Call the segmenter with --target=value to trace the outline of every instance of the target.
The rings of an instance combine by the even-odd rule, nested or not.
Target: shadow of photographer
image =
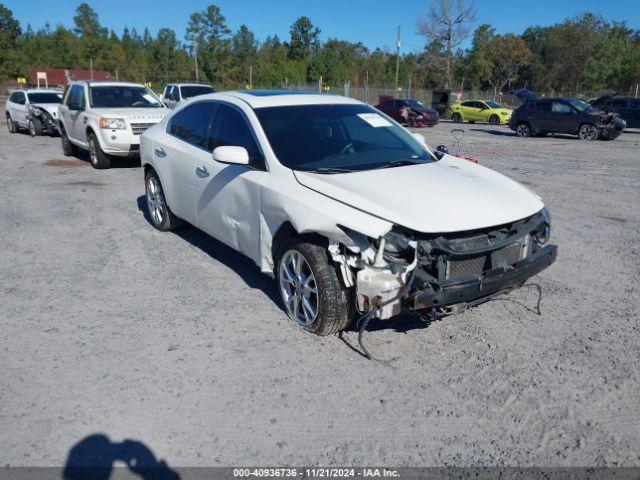
[[[118,461],[123,462],[130,471],[145,480],[179,480],[180,476],[168,466],[164,460],[158,460],[150,449],[141,442],[127,439],[122,442],[116,443],[111,442],[105,434],[94,434],[84,438],[71,448],[62,475],[63,480],[106,480],[110,478],[114,467],[120,468],[114,463]]]

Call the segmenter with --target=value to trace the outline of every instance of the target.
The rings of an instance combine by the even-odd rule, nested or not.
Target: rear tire
[[[147,204],[147,210],[151,224],[157,229],[161,231],[171,231],[179,228],[182,224],[181,219],[174,215],[167,203],[161,183],[156,173],[153,169],[149,169],[145,176],[145,196]]]
[[[353,295],[342,283],[337,269],[329,260],[327,248],[319,245],[311,238],[299,237],[283,245],[278,251],[275,271],[278,287],[285,311],[291,320],[306,330],[317,335],[325,336],[344,330],[353,319]],[[301,263],[292,262],[292,259],[303,259]],[[299,270],[293,267],[300,264]]]
[[[111,164],[111,160],[102,150],[96,136],[92,131],[88,135],[88,141],[90,160],[92,166],[96,169],[106,169],[110,168]]]
[[[460,114],[456,112],[457,113],[453,113],[452,117],[452,121],[455,123],[462,123],[463,120],[461,115]]]
[[[65,156],[76,156],[76,147],[70,141],[64,128],[60,124],[60,133],[62,149]]]
[[[530,127],[527,123],[523,122],[521,122],[517,124],[516,129],[516,133],[519,137],[523,138],[527,138],[531,136],[531,131]]]
[[[500,123],[500,119],[498,115],[491,115],[489,119],[489,124],[494,125],[499,125]]]
[[[42,122],[37,118],[33,118],[29,120],[29,132],[32,137],[39,136],[43,135],[43,129]]]
[[[6,116],[7,126],[9,133],[17,133],[19,129],[17,123],[13,121],[12,120],[9,114],[7,112]]]

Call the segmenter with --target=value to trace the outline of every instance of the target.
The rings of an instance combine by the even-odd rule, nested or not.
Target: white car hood
[[[58,118],[58,108],[60,104],[56,103],[35,103],[31,105],[37,107],[44,109],[54,118]]]
[[[163,119],[170,111],[169,109],[165,108],[104,108],[102,109],[93,109],[92,112],[97,115],[109,118],[120,118],[134,122],[145,123],[156,123]]]
[[[336,200],[378,217],[415,231],[427,233],[454,232],[490,227],[525,218],[541,210],[544,206],[539,197],[520,184],[492,170],[446,154],[440,161],[432,163],[340,174],[323,174],[294,171],[296,178],[302,185]]]

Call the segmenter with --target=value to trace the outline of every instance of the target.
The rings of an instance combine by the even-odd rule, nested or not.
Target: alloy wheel
[[[154,176],[150,176],[147,181],[147,197],[148,209],[153,221],[157,225],[161,225],[164,218],[165,202],[159,182]]]
[[[302,254],[298,251],[293,249],[287,251],[281,258],[279,266],[279,281],[281,293],[288,315],[297,323],[302,326],[309,326],[315,321],[318,315],[318,301],[319,303],[317,284],[313,273],[308,263]]]
[[[579,134],[579,138],[582,140],[589,140],[587,141],[593,140],[596,138],[597,134],[596,128],[592,125],[583,125],[580,129]]]
[[[530,129],[528,125],[524,124],[519,124],[516,128],[516,132],[518,136],[523,137],[529,137],[530,135]]]
[[[500,118],[495,115],[494,115],[490,117],[489,122],[492,125],[498,125],[500,122]]]
[[[91,163],[95,166],[98,162],[96,145],[93,137],[90,137],[88,142],[90,159]]]

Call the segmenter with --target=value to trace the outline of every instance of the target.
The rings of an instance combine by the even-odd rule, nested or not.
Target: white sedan
[[[408,310],[418,310],[434,317],[455,313],[518,286],[554,262],[557,248],[548,244],[551,220],[539,197],[523,186],[487,168],[441,152],[433,152],[422,140],[370,106],[345,97],[302,92],[242,91],[207,94],[178,109],[142,135],[141,152],[150,222],[159,230],[173,230],[184,220],[252,259],[265,274],[275,275],[286,313],[292,320],[314,334],[327,335],[344,329],[357,314],[386,319]]]

